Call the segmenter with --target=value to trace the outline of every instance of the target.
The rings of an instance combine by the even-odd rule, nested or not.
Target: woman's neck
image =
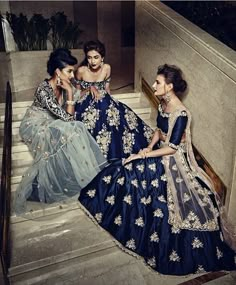
[[[61,96],[61,88],[57,86],[57,79],[52,77],[52,78],[48,80],[48,81],[51,86],[53,90],[53,92],[57,99],[58,98]]]

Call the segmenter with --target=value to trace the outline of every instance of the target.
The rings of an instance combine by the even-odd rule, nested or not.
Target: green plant
[[[50,20],[50,24],[52,31],[51,36],[51,40],[53,48],[54,49],[61,47],[70,49],[74,48],[78,48],[81,44],[82,43],[78,40],[82,32],[79,27],[78,23],[76,24],[71,21],[68,21],[67,16],[63,13],[65,12],[57,12],[52,16]]]
[[[21,13],[17,17],[15,14],[6,12],[6,18],[10,25],[15,42],[17,46],[20,51],[37,50],[47,50],[47,41],[49,30],[50,30],[49,19],[45,19],[41,14],[34,14],[28,22],[27,16],[26,16]]]
[[[67,16],[62,12],[58,12],[49,19],[45,19],[41,14],[34,14],[29,21],[26,16],[21,13],[17,17],[15,14],[6,12],[6,18],[10,25],[14,39],[19,51],[40,50],[47,50],[47,40],[50,40],[54,49],[61,47],[70,49],[75,48],[79,48],[81,44],[79,40],[82,30],[80,30],[78,22],[77,25],[71,21],[68,21]]]

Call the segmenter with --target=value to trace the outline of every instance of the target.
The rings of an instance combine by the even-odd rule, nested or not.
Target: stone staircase
[[[113,241],[111,236],[93,223],[89,217],[79,208],[79,202],[75,201],[67,204],[62,203],[51,205],[41,208],[38,203],[32,203],[30,207],[31,211],[20,217],[15,215],[13,210],[11,215],[10,234],[11,262],[9,273],[10,284],[15,285],[131,285],[152,285],[157,284],[168,285],[183,284],[197,276],[165,276],[158,274],[145,265],[142,260],[134,258],[118,248]],[[26,145],[19,138],[19,125],[27,107],[32,102],[13,103],[13,126],[12,169],[11,184],[12,198],[24,172],[31,164],[32,158]],[[116,94],[112,97],[130,106],[148,125],[154,128],[156,113],[144,95],[139,93]],[[4,117],[4,105],[0,103],[0,138],[4,135],[3,125]],[[234,278],[230,275],[226,275],[228,284],[234,284]],[[2,153],[2,145],[0,145],[0,153]]]
[[[107,269],[109,265],[113,271],[115,264],[110,263],[111,256],[114,254],[123,260],[122,265],[137,262],[137,260],[124,253],[117,248],[109,235],[94,224],[79,208],[78,202],[76,201],[67,204],[59,203],[41,208],[38,203],[32,202],[30,206],[30,211],[23,216],[16,216],[13,209],[11,216],[10,234],[11,238],[11,265],[9,271],[9,275],[11,284],[21,285],[30,284],[67,284],[64,279],[66,274],[61,268],[74,268],[76,264],[78,269],[73,271],[74,277],[73,282],[68,284],[96,284],[98,279],[90,276],[89,272],[88,261],[93,265],[94,260],[104,260],[104,264],[96,269],[109,275]],[[23,174],[28,168],[32,161],[32,157],[27,147],[21,140],[19,136],[19,126],[27,107],[31,105],[32,101],[13,103],[13,126],[12,133],[13,137],[12,160],[11,193],[13,202],[15,192]],[[143,94],[137,93],[115,94],[114,98],[126,104],[136,112],[148,125],[153,126],[152,109],[148,101]],[[0,137],[4,135],[3,123],[4,121],[4,104],[0,104]],[[143,278],[140,274],[140,269],[135,268],[137,274],[140,280],[134,284],[143,284]],[[0,147],[0,154],[2,154],[2,144]],[[113,283],[116,284],[123,284],[120,279],[119,283]],[[100,284],[113,284],[104,282]],[[76,273],[80,274],[76,278]],[[118,262],[115,258],[114,262]]]

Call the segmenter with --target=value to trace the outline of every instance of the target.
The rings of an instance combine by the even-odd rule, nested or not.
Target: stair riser
[[[11,225],[11,241],[13,245],[11,254],[12,254],[10,274],[12,275],[22,273],[27,270],[32,270],[36,268],[57,262],[61,259],[61,261],[70,259],[82,254],[88,254],[91,250],[94,251],[98,246],[103,247],[112,246],[109,236],[98,228],[94,226],[87,216],[78,209],[65,212],[64,213],[36,220],[27,220],[21,223],[16,223]]]

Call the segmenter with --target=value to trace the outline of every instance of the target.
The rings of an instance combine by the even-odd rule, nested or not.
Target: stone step
[[[150,118],[151,107],[140,107],[138,103],[132,104],[130,104],[131,109],[143,120]],[[13,146],[22,145],[22,141],[20,136],[19,133],[19,127],[16,127],[12,129],[12,144]],[[0,137],[4,137],[4,133],[3,129],[0,129]],[[2,141],[1,139],[0,144],[0,152],[1,154]],[[17,124],[20,125],[20,121],[16,122],[13,122],[13,124],[15,123],[19,123]],[[20,117],[23,117],[23,113],[22,116]]]
[[[137,92],[134,92],[130,93],[124,93],[111,95],[117,100],[130,99],[132,99],[137,98],[135,99],[140,99],[141,95],[141,93]],[[23,101],[21,102],[14,102],[12,103],[12,107],[13,109],[20,108],[25,108],[31,105],[33,101]],[[3,115],[5,110],[5,103],[0,103],[0,114]]]
[[[17,102],[13,103],[13,107],[12,112],[13,112],[12,119],[13,122],[17,122],[21,121],[25,113],[27,108],[32,104],[32,101],[27,101],[23,102]],[[132,103],[133,104],[139,103],[140,99],[140,93],[129,93],[125,94],[118,94],[113,96],[116,100],[120,100],[122,102],[126,104],[133,109],[132,107]],[[0,104],[1,105],[2,105],[2,108],[0,108],[0,129],[3,129],[3,124],[5,116],[3,105],[3,104]]]
[[[130,285],[148,285],[145,280],[145,276],[148,272],[148,268],[143,269],[145,266],[141,262],[141,261],[123,252],[118,247],[105,249],[86,255],[77,257],[77,258],[45,267],[19,275],[11,277],[10,280],[12,285],[87,285],[119,285],[123,284]],[[145,274],[143,274],[143,270]]]
[[[73,209],[73,210],[61,213],[57,213],[53,215],[11,224],[11,241],[12,245],[11,256],[12,256],[9,274],[11,276],[22,273],[42,267],[61,262],[115,246],[110,237],[105,231],[101,231],[99,227],[95,226],[91,220],[79,209]]]

